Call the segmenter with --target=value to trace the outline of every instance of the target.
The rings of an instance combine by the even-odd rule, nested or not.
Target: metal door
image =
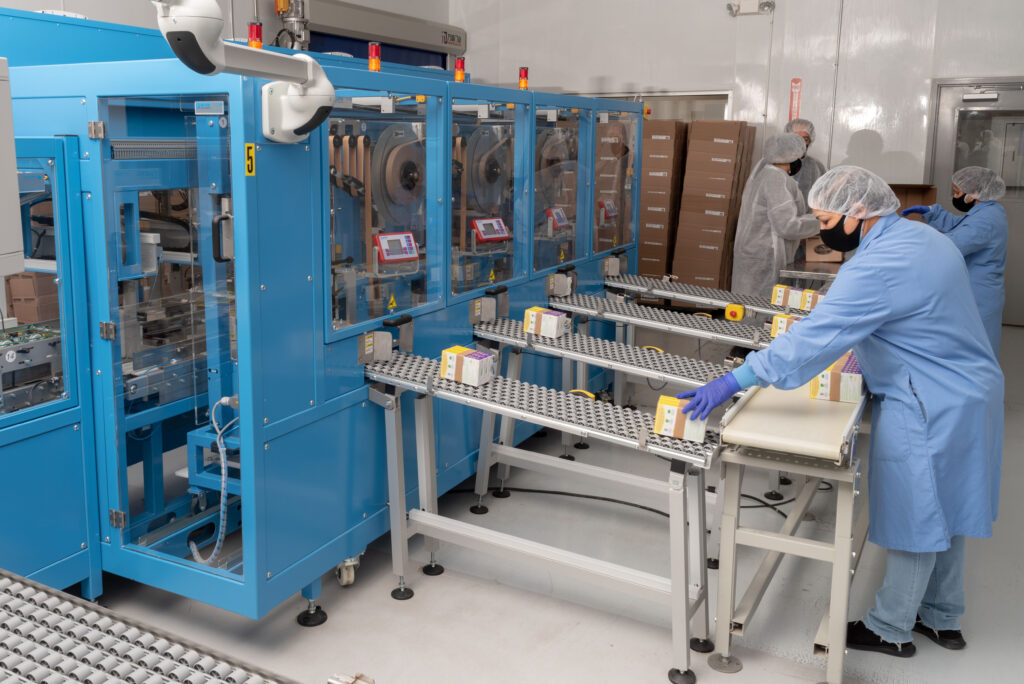
[[[951,176],[956,169],[971,165],[985,166],[994,170],[1007,182],[1007,193],[1001,201],[1006,210],[1009,223],[1009,237],[1005,280],[1006,294],[1003,322],[1007,325],[1024,325],[1024,77],[1009,79],[954,79],[937,81],[933,91],[934,125],[930,149],[931,181],[938,189],[938,202],[951,211]]]

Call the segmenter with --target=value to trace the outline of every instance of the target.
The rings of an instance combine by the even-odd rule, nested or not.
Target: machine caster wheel
[[[470,512],[476,515],[482,515],[488,513],[489,509],[485,506],[481,504],[476,504],[470,507]]]
[[[338,582],[341,587],[347,587],[353,585],[355,580],[355,566],[338,566],[335,571],[336,577]]]
[[[306,610],[302,611],[296,618],[297,623],[304,627],[315,627],[321,625],[327,621],[327,614],[320,606],[315,605]]]
[[[706,565],[707,569],[714,570],[719,570],[719,559],[715,558],[708,558],[706,561]]]
[[[441,564],[435,563],[431,563],[423,566],[422,571],[424,575],[431,576],[438,576],[444,573],[445,569]]]
[[[576,460],[574,455],[568,454],[564,454],[559,456],[559,458],[564,459],[562,460],[574,461]]]
[[[728,674],[736,673],[742,670],[742,663],[736,656],[724,656],[720,654],[713,654],[708,657],[708,664],[713,670]]]
[[[779,479],[779,484],[785,486],[791,485],[792,484],[792,480],[788,477],[784,476],[780,476]]]
[[[492,493],[492,497],[502,499],[510,497],[511,493],[510,491],[503,489],[499,489],[493,492]]]
[[[773,490],[765,493],[763,498],[773,501],[781,501],[784,497],[782,493]]]
[[[700,653],[711,653],[714,649],[714,644],[709,638],[697,638],[695,637],[690,639],[689,646],[691,650]]]
[[[690,670],[681,671],[677,668],[673,668],[668,673],[668,679],[671,684],[695,684],[696,680],[696,675]]]
[[[402,601],[410,599],[414,596],[414,591],[404,585],[393,590],[392,589],[391,596],[393,599]]]
[[[589,444],[581,441],[574,444],[574,448],[582,450],[589,449]]]

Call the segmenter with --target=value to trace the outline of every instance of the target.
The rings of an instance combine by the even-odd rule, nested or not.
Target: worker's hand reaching
[[[675,396],[679,399],[692,399],[682,410],[683,413],[690,413],[689,420],[706,419],[713,409],[727,401],[741,389],[739,383],[732,372],[722,377],[714,380],[697,389],[683,392]]]
[[[925,214],[931,212],[931,207],[922,205],[915,205],[901,211],[901,216],[905,217],[911,214]]]

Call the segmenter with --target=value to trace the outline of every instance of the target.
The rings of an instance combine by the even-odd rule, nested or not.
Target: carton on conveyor
[[[863,391],[863,377],[855,355],[851,351],[845,354],[816,377],[811,380],[809,384],[811,398],[832,401],[855,403],[859,401]]]
[[[444,350],[441,356],[440,377],[446,379],[473,386],[479,386],[487,383],[495,377],[495,358],[493,354],[459,346],[455,346]]]
[[[660,396],[656,409],[654,431],[659,435],[703,443],[705,439],[707,420],[690,420],[688,414],[681,411],[689,401],[688,399],[679,399],[673,396]]]
[[[557,338],[570,330],[570,322],[568,316],[563,312],[536,306],[525,310],[523,328],[524,332],[531,333],[545,337]]]

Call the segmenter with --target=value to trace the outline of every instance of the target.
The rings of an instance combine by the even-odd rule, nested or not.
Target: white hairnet
[[[900,206],[899,200],[886,182],[877,175],[863,168],[855,166],[838,166],[825,173],[812,187],[808,197],[808,204],[813,209],[846,215],[856,218],[869,218],[886,215],[897,211]]]
[[[767,138],[764,144],[764,158],[766,162],[771,164],[780,163],[789,163],[804,156],[806,149],[804,141],[799,135],[792,133],[785,133]]]
[[[966,194],[974,196],[978,201],[992,201],[1000,199],[1005,193],[1006,185],[1002,178],[995,172],[988,168],[977,166],[970,166],[958,170],[952,174],[952,183]]]
[[[785,125],[784,130],[787,133],[798,133],[802,131],[806,132],[809,136],[812,143],[815,141],[816,137],[814,124],[809,120],[800,118],[797,118],[790,121]]]

